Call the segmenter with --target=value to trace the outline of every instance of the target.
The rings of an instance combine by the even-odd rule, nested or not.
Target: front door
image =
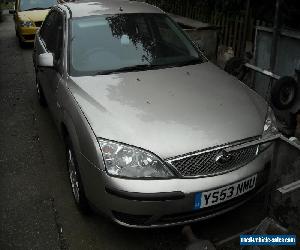
[[[60,110],[59,109],[59,105],[57,101],[57,90],[58,86],[61,82],[62,78],[63,66],[63,57],[62,53],[63,49],[63,17],[61,13],[56,10],[52,10],[49,14],[45,20],[37,39],[36,50],[37,55],[44,53],[52,53],[54,58],[54,67],[37,67],[37,78],[44,92],[45,97],[49,108],[56,122],[58,119]]]

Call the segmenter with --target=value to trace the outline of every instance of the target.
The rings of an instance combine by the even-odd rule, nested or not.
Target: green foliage
[[[14,7],[14,2],[2,1],[0,1],[0,9],[4,10],[5,9],[13,9]]]

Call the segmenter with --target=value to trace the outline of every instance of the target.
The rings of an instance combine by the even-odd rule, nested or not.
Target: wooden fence
[[[212,24],[217,26],[220,28],[219,45],[223,45],[227,47],[232,47],[234,52],[236,56],[242,56],[245,50],[246,41],[254,42],[255,30],[256,25],[272,26],[272,24],[268,24],[261,21],[255,20],[251,17],[251,15],[247,18],[245,11],[230,13],[212,12],[204,6],[194,5],[189,5],[189,2],[184,0],[147,0],[148,3],[156,6],[164,10],[164,11],[198,20],[203,22]]]

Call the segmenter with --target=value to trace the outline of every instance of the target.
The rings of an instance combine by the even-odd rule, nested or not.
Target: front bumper
[[[262,191],[267,182],[269,166],[270,154],[269,149],[262,153],[254,160],[245,166],[234,171],[224,174],[210,177],[200,178],[190,178],[163,180],[132,180],[110,177],[104,172],[92,167],[86,191],[89,199],[94,206],[109,217],[114,221],[124,226],[142,228],[161,227],[189,223],[207,219],[231,210],[242,204],[251,198],[260,191]],[[193,209],[195,193],[214,189],[229,185],[244,179],[257,173],[257,179],[255,189],[240,196],[214,206],[197,210]],[[95,194],[95,190],[100,191]]]
[[[18,35],[22,42],[29,43],[33,43],[35,39],[35,35],[37,32],[39,28],[37,27],[19,27],[18,30]]]
[[[139,214],[133,213],[130,211],[123,212],[123,207],[121,211],[111,210],[112,214],[111,218],[118,224],[129,227],[141,228],[162,227],[171,226],[189,223],[193,223],[199,221],[208,219],[232,210],[243,204],[251,199],[265,188],[265,179],[260,173],[258,176],[257,187],[249,192],[241,196],[217,205],[196,210],[193,210],[194,198],[194,194],[189,194],[177,201],[156,201],[160,203],[159,206],[163,207],[163,211],[155,211],[156,205],[154,201],[147,205],[153,207],[149,210],[148,208],[147,214]],[[187,203],[190,206],[181,212],[174,212],[179,208],[184,208]],[[133,208],[132,205],[140,207],[137,201],[132,201],[130,207]],[[145,202],[147,201],[140,201],[139,203]],[[143,209],[145,213],[147,209]]]

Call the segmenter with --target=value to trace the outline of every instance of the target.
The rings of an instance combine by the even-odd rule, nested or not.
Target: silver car
[[[272,151],[270,144],[242,146],[246,143],[258,141],[276,132],[275,118],[271,110],[263,99],[246,86],[207,60],[172,19],[161,10],[145,3],[131,1],[93,0],[84,0],[60,4],[52,8],[36,37],[33,57],[36,74],[36,86],[40,103],[49,108],[66,146],[67,162],[74,199],[79,208],[87,212],[90,206],[121,225],[133,227],[158,227],[193,222],[212,217],[235,208],[263,189],[267,179]],[[241,144],[240,149],[228,153],[224,150]]]

